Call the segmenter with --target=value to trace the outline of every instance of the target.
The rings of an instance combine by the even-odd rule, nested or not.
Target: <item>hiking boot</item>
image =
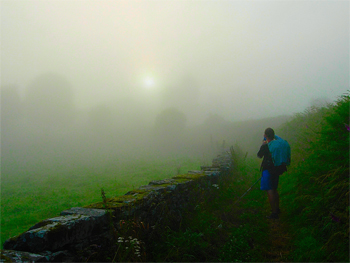
[[[265,216],[269,219],[278,219],[279,218],[278,213],[271,213],[271,215],[269,216]]]

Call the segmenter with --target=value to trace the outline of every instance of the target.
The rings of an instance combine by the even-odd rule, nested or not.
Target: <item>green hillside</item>
[[[206,262],[210,261],[259,262],[349,262],[349,256],[349,94],[345,94],[335,102],[324,107],[311,107],[303,112],[296,114],[280,127],[275,129],[276,133],[289,141],[292,149],[292,163],[287,172],[281,176],[279,187],[281,210],[280,219],[272,220],[264,217],[270,213],[270,207],[265,193],[259,189],[259,183],[239,201],[235,203],[260,176],[259,162],[255,156],[247,159],[237,158],[238,162],[230,180],[220,184],[220,190],[217,197],[201,197],[197,211],[189,211],[183,222],[180,230],[167,229],[148,245],[148,260],[163,261],[195,261]],[[256,152],[260,146],[256,145]]]
[[[327,107],[319,108],[312,107],[302,113],[295,115],[293,119],[285,124],[280,134],[289,139],[292,146],[293,165],[291,165],[288,175],[282,179],[286,181],[282,190],[283,198],[283,205],[288,213],[288,222],[290,226],[290,231],[293,235],[294,242],[293,261],[349,261],[349,128],[349,93],[340,97],[339,100]]]

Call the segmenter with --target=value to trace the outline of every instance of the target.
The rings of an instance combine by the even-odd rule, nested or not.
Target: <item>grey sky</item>
[[[333,100],[349,89],[349,1],[148,1],[79,1],[75,0],[9,1],[1,0],[1,86],[18,85],[23,97],[27,87],[36,77],[45,72],[52,72],[65,76],[74,89],[76,106],[83,108],[106,102],[123,105],[129,101],[154,113],[169,105],[183,109],[192,121],[203,118],[210,113],[217,113],[229,120],[237,120],[266,117],[299,112],[309,106],[312,99],[323,97]],[[182,81],[188,77],[193,81],[195,88],[186,87]],[[181,102],[184,97],[193,98],[189,101]],[[169,97],[164,104],[164,94]]]

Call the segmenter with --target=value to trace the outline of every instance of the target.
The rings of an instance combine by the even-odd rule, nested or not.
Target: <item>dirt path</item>
[[[288,232],[288,227],[285,223],[283,215],[281,214],[280,219],[274,220],[268,219],[269,230],[269,234],[268,238],[270,247],[271,249],[268,251],[266,251],[266,258],[272,262],[290,262],[289,256],[291,249],[290,240],[291,240],[290,236]]]

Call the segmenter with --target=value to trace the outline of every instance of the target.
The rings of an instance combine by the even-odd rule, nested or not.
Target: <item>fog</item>
[[[302,111],[313,103],[334,100],[349,88],[349,1],[343,1],[97,1],[13,1],[1,0],[1,124],[2,168],[23,166],[43,160],[66,160],[66,167],[78,160],[113,160],[118,155],[134,156],[138,153],[176,152],[178,148],[187,153],[198,154],[208,150],[202,145],[241,142],[250,128],[250,136],[261,136],[262,129],[270,124],[265,118],[270,118],[272,125],[280,123],[294,113]],[[248,120],[260,126],[243,126]]]

